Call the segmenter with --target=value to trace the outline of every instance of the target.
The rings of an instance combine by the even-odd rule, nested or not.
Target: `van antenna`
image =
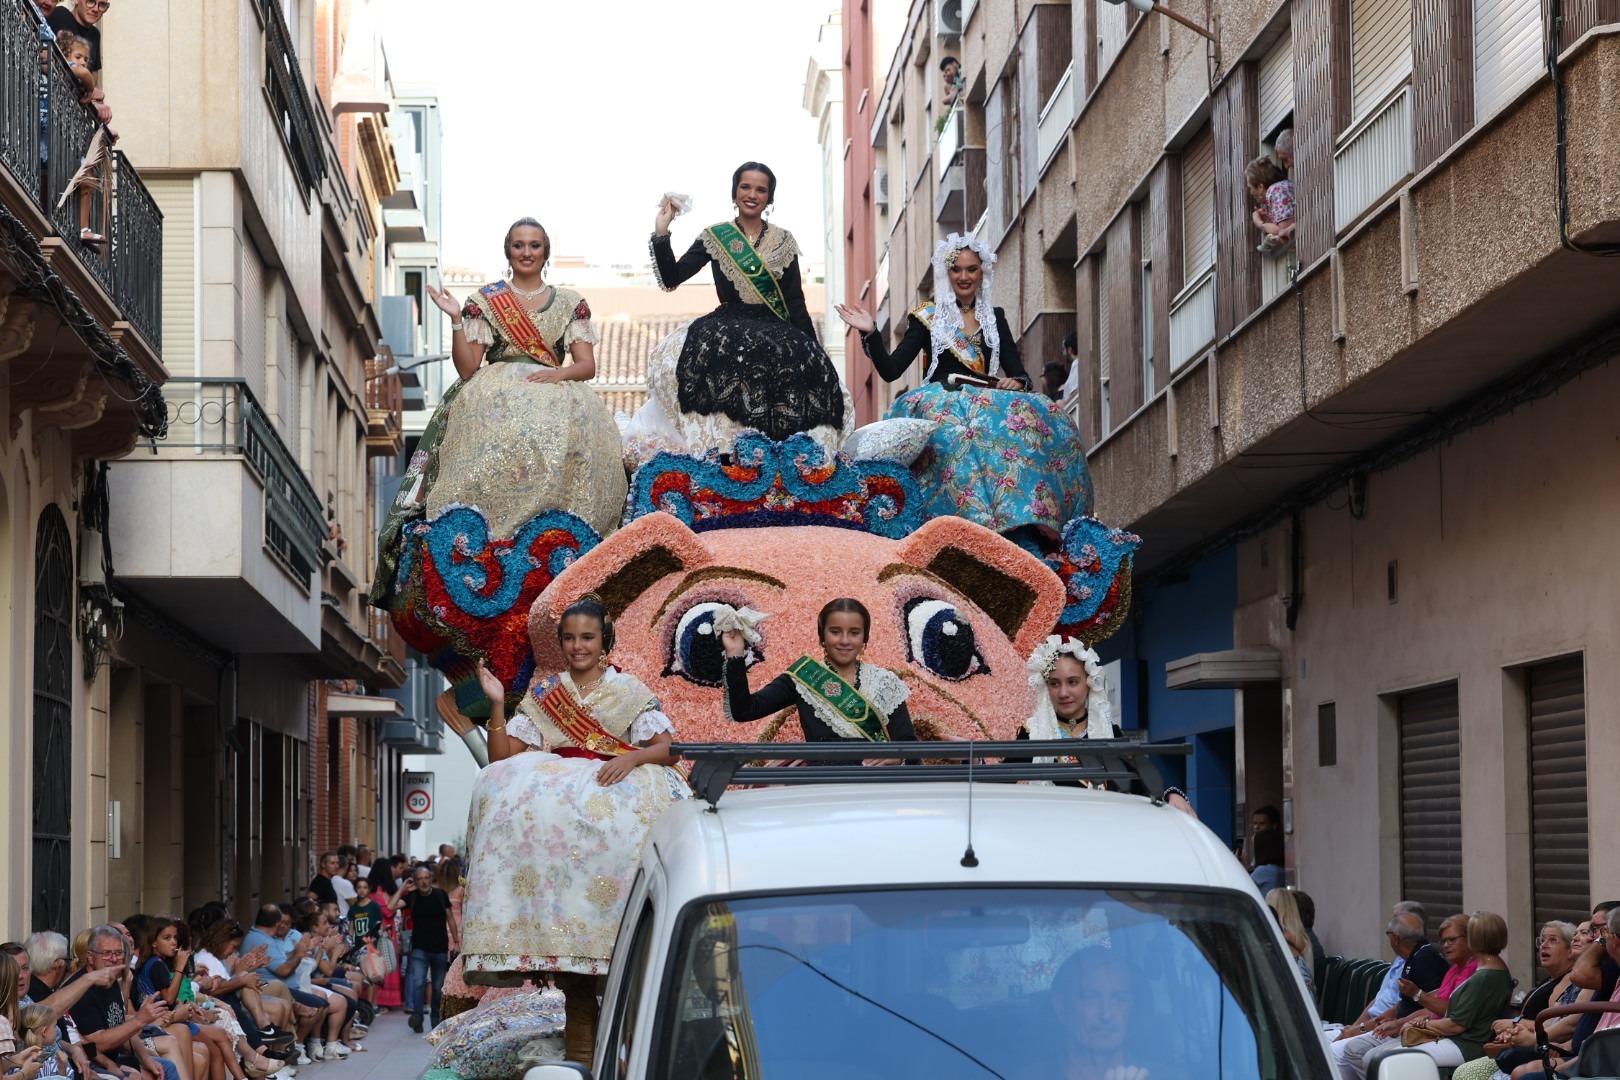
[[[975,741],[970,739],[968,762],[967,790],[968,800],[967,846],[959,864],[966,868],[976,868],[979,864],[973,845],[973,806],[974,784],[973,772],[975,757],[973,750]]]

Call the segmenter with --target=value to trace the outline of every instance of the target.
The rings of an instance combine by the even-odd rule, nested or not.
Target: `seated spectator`
[[[1493,1022],[1508,1005],[1512,993],[1513,981],[1500,954],[1509,941],[1505,920],[1494,912],[1480,912],[1467,921],[1467,943],[1477,962],[1477,970],[1451,995],[1445,1015],[1417,1018],[1409,1026],[1431,1038],[1415,1045],[1442,1067],[1455,1067],[1484,1056],[1484,1046],[1490,1040]],[[1393,1048],[1381,1048],[1368,1053],[1367,1065]]]
[[[24,958],[29,979],[23,1002],[42,1004],[51,1009],[56,1018],[61,1035],[76,1047],[82,1040],[71,1011],[87,991],[94,987],[106,988],[117,984],[123,973],[114,967],[91,973],[88,977],[69,982],[69,947],[66,938],[54,932],[43,931],[30,936]]]
[[[1255,864],[1250,874],[1263,897],[1285,886],[1284,853],[1283,835],[1280,829],[1270,829],[1255,833],[1252,842]]]
[[[1420,1008],[1412,999],[1401,994],[1399,984],[1404,978],[1423,991],[1440,987],[1448,966],[1441,952],[1424,938],[1424,917],[1421,904],[1402,902],[1397,905],[1386,929],[1386,936],[1395,957],[1378,993],[1355,1021],[1341,1029],[1337,1039],[1330,1047],[1335,1064],[1340,1063],[1348,1040],[1367,1034],[1383,1023],[1400,1019]]]
[[[1294,962],[1308,989],[1314,985],[1314,973],[1310,964],[1310,943],[1301,920],[1297,903],[1292,892],[1285,888],[1276,888],[1267,893],[1265,898],[1280,926]]]
[[[1311,946],[1311,962],[1313,971],[1325,958],[1325,951],[1314,930],[1316,918],[1316,908],[1313,897],[1298,888],[1293,890],[1295,900],[1299,910],[1300,918]]]
[[[190,966],[189,927],[177,920],[161,915],[150,918],[146,924],[135,975],[132,1000],[139,1005],[149,996],[160,998],[171,1012],[167,1029],[179,1045],[183,1055],[189,1041],[192,1055],[204,1070],[213,1071],[217,1062],[233,1080],[247,1080],[236,1053],[232,1034],[216,1025],[218,1014],[201,1001],[187,972]]]
[[[33,1075],[66,1077],[74,1075],[75,1070],[87,1074],[91,1069],[81,1050],[64,1042],[57,1028],[54,1013],[46,1006],[33,1004],[20,1011],[21,1029],[25,1034],[24,1048],[38,1052],[23,1066],[24,1077],[29,1071],[29,1065],[37,1063],[40,1069]]]
[[[126,992],[128,963],[123,934],[111,923],[92,928],[87,937],[87,967],[73,976],[68,985],[95,977],[95,973],[111,967],[117,974],[117,980],[110,985],[91,985],[70,1011],[93,1067],[120,1076],[126,1066],[139,1070],[146,1076],[157,1077],[159,1069],[166,1080],[180,1080],[182,1074],[173,1059],[178,1056],[175,1039],[160,1033],[150,1037],[152,1049],[141,1035],[149,1026],[166,1024],[170,1013],[159,996],[151,996],[137,1009],[131,1009]]]
[[[296,926],[301,935],[300,943],[309,942],[310,946],[300,964],[298,990],[323,998],[328,1009],[324,1045],[320,1039],[312,1039],[307,1049],[311,1059],[335,1060],[347,1057],[359,1044],[351,1045],[344,1034],[354,1017],[354,999],[332,980],[332,976],[341,970],[338,960],[344,950],[341,937],[329,923],[324,912],[316,911],[302,917]]]
[[[1509,1072],[1524,1064],[1539,1060],[1534,1018],[1546,1008],[1589,999],[1592,992],[1575,985],[1570,978],[1575,955],[1572,949],[1577,932],[1575,925],[1565,922],[1551,921],[1543,925],[1538,943],[1538,963],[1549,977],[1527,995],[1514,1018],[1496,1020],[1492,1026],[1492,1040],[1485,1048],[1485,1057],[1465,1064],[1453,1075],[1453,1080],[1489,1080],[1500,1067]],[[1549,1043],[1567,1048],[1580,1016],[1567,1016],[1550,1021],[1545,1028]]]
[[[1592,992],[1587,1000],[1620,1002],[1620,934],[1610,930],[1609,919],[1620,902],[1607,901],[1594,906],[1590,927],[1591,941],[1576,957],[1570,972],[1570,983]],[[1585,1039],[1598,1030],[1606,1030],[1620,1023],[1620,1014],[1604,1013],[1581,1016],[1569,1041],[1569,1053],[1554,1052],[1553,1058],[1561,1073],[1567,1075],[1573,1068]],[[1521,1065],[1511,1074],[1514,1079],[1539,1078],[1544,1074],[1540,1060]]]
[[[294,1002],[299,1019],[297,1033],[305,1048],[298,1058],[298,1064],[306,1064],[315,1059],[308,1049],[321,1048],[316,1034],[327,1021],[327,1001],[322,997],[297,989],[298,972],[314,942],[305,942],[301,935],[289,942],[293,919],[276,905],[267,903],[257,913],[254,926],[244,938],[243,946],[251,954],[263,953],[265,960],[263,967],[251,969],[268,979]]]
[[[0,949],[0,1054],[14,1054],[18,1048],[18,1033],[22,1030],[19,1009],[19,984],[22,978],[18,964],[10,953]]]
[[[267,1070],[275,1072],[277,1066],[261,1051],[268,1046],[286,1046],[292,1042],[295,1023],[292,1001],[261,994],[264,979],[252,969],[264,963],[264,955],[240,956],[239,949],[244,933],[235,919],[226,918],[211,924],[207,929],[195,957],[198,987],[204,992],[218,999],[235,1013],[245,1045],[238,1048],[244,1067],[250,1074]],[[241,969],[240,973],[232,966],[233,962]]]
[[[1436,989],[1428,990],[1411,977],[1421,974],[1413,964],[1397,983],[1402,998],[1414,1007],[1408,1012],[1403,1005],[1395,1017],[1383,1020],[1371,1031],[1335,1045],[1340,1073],[1344,1080],[1367,1080],[1368,1057],[1383,1048],[1400,1046],[1403,1029],[1418,1020],[1445,1015],[1452,995],[1476,970],[1478,962],[1473,956],[1467,937],[1468,915],[1458,914],[1447,918],[1440,926],[1440,948],[1449,966]]]
[[[1295,225],[1295,197],[1294,186],[1280,167],[1268,157],[1261,156],[1250,162],[1245,169],[1245,179],[1251,199],[1257,205],[1250,218],[1263,235],[1257,250],[1266,253],[1279,252],[1290,243]]]

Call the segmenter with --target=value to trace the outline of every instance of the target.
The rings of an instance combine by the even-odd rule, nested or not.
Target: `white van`
[[[652,832],[613,955],[595,1051],[595,1080],[863,1080],[1055,1077],[1068,1073],[1105,1080],[1336,1080],[1314,1008],[1271,915],[1239,861],[1198,821],[1154,799],[1099,790],[986,782],[909,782],[939,766],[865,769],[864,781],[722,792],[724,783],[694,783],[719,805],[693,800],[669,810]],[[593,1073],[570,1063],[531,1068],[526,1080],[574,1080]],[[732,779],[803,769],[746,769]],[[981,765],[985,780],[1012,778]]]

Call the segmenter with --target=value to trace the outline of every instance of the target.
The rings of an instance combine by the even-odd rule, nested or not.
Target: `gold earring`
[[[599,656],[598,665],[599,669],[605,671],[607,667],[607,654],[605,651]]]

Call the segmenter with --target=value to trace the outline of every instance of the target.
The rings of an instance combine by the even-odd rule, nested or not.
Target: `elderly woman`
[[[1468,940],[1469,915],[1455,914],[1441,923],[1439,943],[1442,953],[1450,966],[1438,989],[1432,992],[1425,991],[1409,979],[1402,978],[1397,985],[1402,997],[1417,1004],[1420,1008],[1406,1016],[1381,1022],[1374,1030],[1345,1041],[1339,1054],[1342,1075],[1348,1080],[1365,1080],[1371,1057],[1382,1049],[1400,1047],[1403,1028],[1420,1020],[1445,1016],[1454,992],[1476,971],[1479,962],[1473,953]]]
[[[1508,934],[1505,920],[1495,913],[1481,912],[1467,919],[1466,942],[1477,962],[1477,970],[1449,998],[1445,1015],[1424,1017],[1414,1020],[1410,1026],[1428,1040],[1415,1045],[1442,1067],[1453,1067],[1484,1057],[1484,1046],[1492,1038],[1492,1025],[1511,999],[1513,981],[1500,954],[1507,944]],[[1363,1060],[1369,1064],[1388,1051],[1380,1047]],[[1407,1035],[1402,1042],[1410,1042],[1414,1036]]]
[[[1453,1074],[1453,1080],[1489,1080],[1498,1068],[1510,1072],[1519,1066],[1539,1059],[1536,1050],[1535,1016],[1553,1005],[1566,1005],[1589,999],[1594,992],[1574,984],[1570,977],[1574,965],[1575,945],[1583,933],[1571,923],[1553,920],[1542,925],[1538,945],[1538,964],[1548,975],[1548,979],[1529,993],[1514,1019],[1502,1019],[1494,1022],[1492,1039],[1486,1048],[1486,1056],[1466,1063]],[[1567,1046],[1580,1020],[1580,1016],[1567,1016],[1546,1024],[1547,1039],[1553,1044]],[[1589,942],[1589,924],[1582,924],[1588,928],[1585,940]]]

